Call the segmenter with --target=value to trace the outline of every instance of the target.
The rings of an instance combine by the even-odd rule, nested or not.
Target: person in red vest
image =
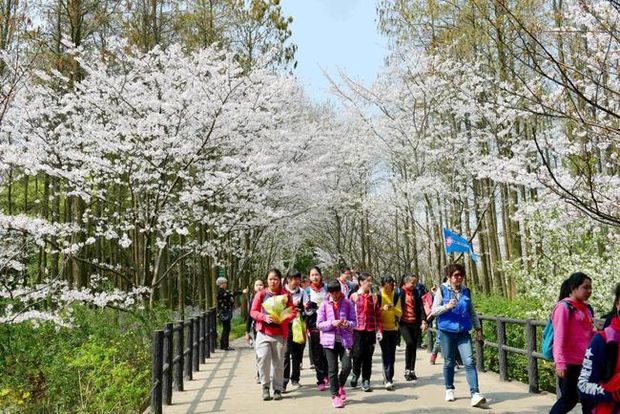
[[[271,400],[270,388],[273,388],[273,400],[282,400],[284,374],[284,354],[288,336],[289,322],[294,319],[296,313],[294,309],[290,316],[279,322],[275,322],[262,306],[265,301],[271,297],[281,295],[288,295],[287,307],[293,307],[293,301],[291,295],[282,286],[282,275],[279,269],[274,268],[269,270],[266,277],[268,287],[256,293],[251,310],[251,316],[256,322],[256,335],[255,346],[258,362],[259,375],[263,390],[262,395],[263,400]]]

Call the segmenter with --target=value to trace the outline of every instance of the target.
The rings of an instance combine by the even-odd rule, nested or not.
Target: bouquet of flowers
[[[267,313],[273,320],[273,322],[278,324],[290,317],[292,314],[292,307],[287,307],[288,301],[288,295],[277,295],[269,298],[262,303],[262,306]]]

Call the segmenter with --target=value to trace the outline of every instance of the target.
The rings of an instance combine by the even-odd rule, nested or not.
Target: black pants
[[[397,344],[399,335],[397,329],[392,331],[383,331],[383,337],[380,343],[382,354],[383,372],[385,382],[393,382],[394,373],[394,369],[396,349]]]
[[[334,349],[325,348],[324,350],[326,357],[328,368],[329,383],[332,396],[338,395],[339,388],[344,386],[352,368],[351,357],[351,351],[345,349],[339,341],[335,345]],[[338,374],[338,363],[339,359],[341,363],[341,368]]]
[[[328,377],[327,368],[327,362],[325,354],[322,346],[320,343],[320,334],[318,330],[312,330],[310,336],[310,346],[312,354],[313,362],[316,372],[317,384],[323,383],[324,379]]]
[[[420,329],[418,325],[414,324],[408,324],[401,322],[399,328],[406,345],[405,358],[405,369],[408,370],[415,371],[416,358],[417,354],[418,337],[420,336]]]
[[[571,411],[575,407],[578,402],[578,391],[577,384],[581,369],[581,365],[567,365],[567,370],[565,378],[559,378],[560,397],[556,402],[551,409],[550,414],[565,414]],[[590,402],[582,401],[582,413],[587,414],[591,413],[593,409],[593,404]]]
[[[220,347],[221,349],[225,349],[229,348],[229,338],[231,327],[231,322],[232,321],[228,320],[226,321],[222,321],[222,332],[220,340]]]
[[[314,366],[314,360],[312,350],[312,346],[310,346],[310,336],[308,335],[306,335],[306,339],[309,344],[308,349],[308,355],[311,367],[312,366]]]
[[[373,331],[362,331],[354,330],[353,366],[353,372],[356,377],[360,378],[360,370],[361,372],[362,381],[370,380],[372,367],[372,359],[375,349],[376,333]]]
[[[288,337],[286,350],[284,356],[284,386],[286,387],[289,382],[289,380],[293,382],[299,382],[300,378],[300,369],[303,357],[303,353],[305,348],[305,343],[300,344],[293,341],[293,336],[292,329],[289,329],[289,333]]]

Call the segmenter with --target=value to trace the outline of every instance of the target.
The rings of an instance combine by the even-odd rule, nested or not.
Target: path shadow
[[[212,370],[208,378],[206,378],[195,397],[188,408],[187,413],[194,414],[198,414],[196,410],[204,395],[207,389],[214,389],[209,386],[216,377],[216,373],[221,370],[221,366],[224,362],[228,362],[233,355],[227,351]],[[209,412],[218,412],[222,411],[221,408],[226,396],[226,392],[229,388],[234,376],[232,375],[227,375],[224,384],[220,387],[220,390],[215,400],[213,407]],[[243,352],[235,351],[234,354],[234,359],[232,367],[226,369],[227,372],[234,372],[238,366]]]

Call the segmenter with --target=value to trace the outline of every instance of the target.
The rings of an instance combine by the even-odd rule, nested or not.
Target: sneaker
[[[274,391],[273,400],[277,401],[282,400],[282,392],[277,390]]]
[[[410,375],[410,379],[411,377],[410,381],[412,381],[416,382],[418,378],[413,370],[412,372],[411,370]]]
[[[291,389],[293,390],[301,388],[302,386],[299,382],[295,381],[292,381],[291,384]]]
[[[449,402],[451,402],[455,401],[454,392],[454,390],[452,389],[446,389],[445,400]]]
[[[358,385],[358,377],[354,374],[352,374],[352,379],[351,377],[350,385],[352,388],[356,388]]]
[[[346,401],[347,397],[346,391],[343,385],[339,389],[339,396],[342,401]]]
[[[267,387],[263,387],[262,396],[263,401],[268,401],[272,399],[271,395],[270,394],[270,389]]]
[[[478,393],[474,393],[471,398],[471,406],[474,407],[479,407],[486,403],[486,399],[482,394]]]
[[[317,386],[318,390],[322,392],[326,390],[327,387],[326,386],[324,383],[319,383],[321,384],[317,384]]]
[[[430,358],[430,363],[433,365],[437,364],[436,363],[437,358],[437,354],[432,354]]]
[[[372,390],[370,386],[370,384],[369,380],[364,380],[361,387],[362,391],[367,392],[371,392]]]
[[[334,408],[342,408],[344,407],[344,403],[342,399],[337,395],[336,395],[332,397],[332,404]]]
[[[385,389],[389,391],[390,391],[394,390],[394,386],[392,382],[390,381],[389,381],[385,383]]]

